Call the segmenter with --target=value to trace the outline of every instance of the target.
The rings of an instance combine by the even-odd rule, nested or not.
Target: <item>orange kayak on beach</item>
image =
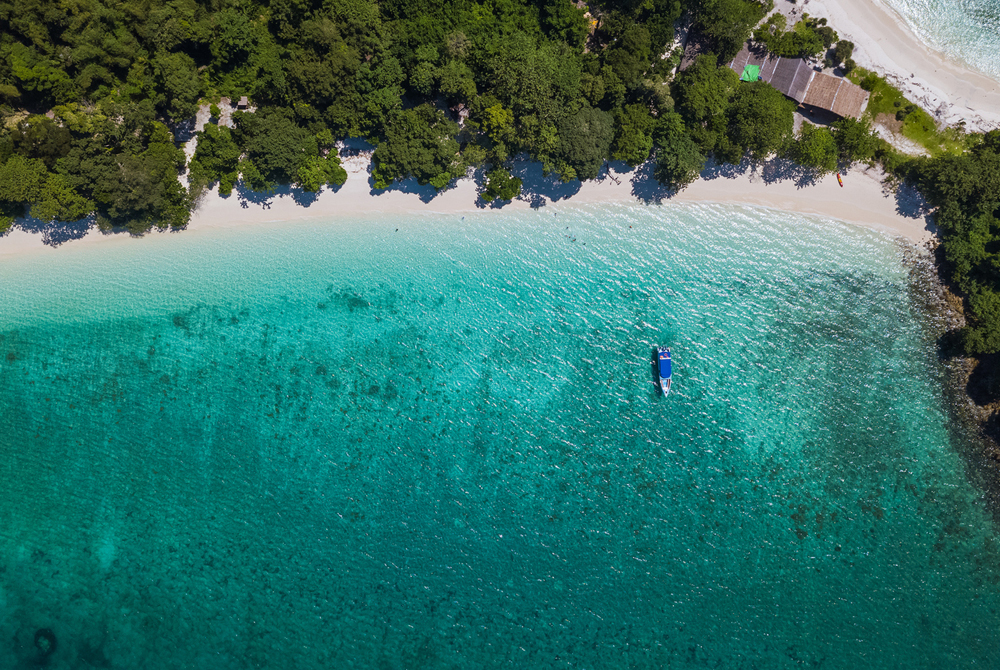
[[[838,172],[837,174],[837,179],[839,184],[842,189],[844,185],[840,174]]]

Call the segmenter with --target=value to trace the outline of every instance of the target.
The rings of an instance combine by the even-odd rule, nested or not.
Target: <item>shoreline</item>
[[[812,16],[825,18],[842,39],[848,39],[855,44],[853,59],[862,67],[876,72],[902,91],[907,98],[924,108],[942,125],[957,126],[963,122],[967,131],[983,132],[1000,127],[1000,82],[946,54],[928,47],[911,29],[904,18],[878,0],[806,0],[800,7]]]
[[[920,204],[899,204],[893,194],[885,194],[879,171],[857,166],[844,175],[845,188],[840,189],[833,174],[813,183],[802,183],[778,160],[754,169],[743,166],[710,167],[699,179],[678,194],[659,193],[647,164],[634,171],[617,164],[602,172],[598,180],[564,185],[542,176],[538,164],[519,162],[514,174],[524,179],[528,193],[503,206],[504,210],[601,203],[660,204],[668,208],[672,203],[710,203],[763,207],[834,219],[871,228],[923,246],[933,237],[933,230]],[[964,121],[967,131],[984,131],[1000,126],[1000,83],[922,44],[900,15],[877,0],[806,0],[801,4],[778,0],[816,17],[825,17],[842,38],[855,42],[854,58],[859,65],[879,73],[934,116],[941,124],[954,126]],[[323,189],[317,197],[285,188],[270,196],[241,192],[222,199],[215,190],[204,194],[185,230],[319,218],[337,219],[371,213],[400,214],[412,213],[468,214],[495,209],[479,201],[474,180],[466,177],[439,194],[410,180],[378,194],[369,186],[370,150],[343,160],[350,178],[337,190]],[[46,226],[32,221],[33,233],[16,226],[0,238],[0,257],[48,249],[131,242],[134,238],[125,233],[103,233],[94,227],[85,231],[83,222],[67,225],[57,246],[46,241]],[[919,200],[911,192],[904,199]]]
[[[462,178],[453,187],[435,195],[431,187],[419,187],[412,179],[391,190],[375,194],[369,185],[367,155],[345,159],[348,181],[336,191],[325,189],[316,196],[286,189],[264,198],[257,194],[235,192],[227,198],[220,197],[215,190],[204,194],[187,227],[177,234],[208,229],[309,219],[339,220],[376,213],[395,215],[411,213],[470,214],[498,211],[570,207],[583,204],[642,204],[665,207],[675,204],[710,203],[761,207],[829,218],[874,229],[920,246],[932,239],[933,231],[916,194],[887,194],[876,171],[857,167],[844,174],[844,189],[837,184],[836,175],[828,175],[813,184],[783,174],[789,165],[778,160],[753,169],[746,165],[709,167],[697,181],[678,194],[665,194],[649,173],[650,164],[633,171],[619,171],[614,167],[604,172],[598,180],[565,184],[542,176],[540,164],[520,162],[514,172],[524,179],[527,193],[498,209],[478,201],[475,179]],[[33,252],[52,253],[63,247],[76,248],[94,244],[137,243],[142,239],[123,233],[103,233],[92,226],[84,235],[55,246],[45,243],[43,232],[28,232],[16,227],[0,239],[0,257]],[[169,234],[176,231],[152,231],[149,235]],[[309,200],[307,205],[297,204],[296,200]]]

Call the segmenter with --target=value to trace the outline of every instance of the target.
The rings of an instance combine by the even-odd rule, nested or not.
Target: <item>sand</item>
[[[789,166],[782,163],[773,163],[756,169],[746,166],[706,170],[702,178],[678,194],[665,194],[646,171],[625,171],[624,165],[606,172],[597,180],[566,185],[542,178],[537,165],[523,165],[519,172],[528,186],[528,193],[502,207],[516,210],[542,207],[556,211],[564,211],[580,204],[605,203],[643,203],[656,208],[695,203],[741,204],[821,216],[873,228],[918,244],[926,243],[934,233],[915,194],[905,193],[898,197],[883,187],[880,173],[858,167],[844,175],[844,188],[839,186],[835,175],[828,175],[814,184],[802,185],[794,178],[781,179],[772,174]],[[483,211],[483,203],[477,204],[476,183],[471,179],[460,180],[456,186],[425,202],[432,191],[426,188],[412,194],[401,190],[372,195],[365,171],[351,171],[347,184],[337,193],[324,193],[307,209],[301,208],[287,195],[275,199],[268,210],[252,207],[236,210],[232,203],[216,198],[209,199],[196,213],[189,227],[194,230],[210,226],[285,220],[299,216],[342,218],[373,212],[396,214],[411,212],[470,213]]]
[[[914,194],[901,198],[885,191],[878,174],[858,168],[844,175],[843,189],[832,174],[810,185],[800,185],[800,180],[783,175],[790,165],[777,162],[754,168],[748,166],[709,168],[697,182],[678,194],[666,194],[650,175],[649,168],[629,172],[623,165],[605,172],[599,180],[566,185],[542,176],[538,164],[523,163],[514,171],[524,178],[527,189],[521,198],[503,206],[512,209],[540,208],[564,212],[580,204],[606,203],[640,203],[667,208],[693,203],[742,204],[822,216],[874,228],[919,245],[932,238],[932,230]],[[396,189],[374,194],[368,181],[368,157],[363,155],[348,161],[349,179],[338,191],[325,190],[306,205],[300,204],[305,194],[286,191],[254,203],[237,193],[223,199],[213,192],[205,195],[185,232],[154,232],[149,235],[179,234],[190,235],[209,228],[254,225],[275,225],[279,222],[318,217],[338,222],[374,213],[399,214],[414,212],[457,214],[497,211],[478,200],[474,179],[461,179],[454,187],[436,195],[430,187],[419,187],[411,180]],[[42,234],[15,229],[0,239],[0,256],[25,253],[58,254],[60,249],[95,244],[141,244],[143,240],[120,233],[107,235],[93,228],[83,236],[56,246],[44,244]]]
[[[968,131],[983,132],[1000,127],[1000,82],[969,68],[958,61],[927,47],[910,29],[903,19],[891,9],[877,0],[807,0],[797,5],[812,16],[825,17],[842,39],[848,39],[855,44],[854,60],[862,67],[879,73],[904,92],[907,97],[931,113],[940,124],[955,126],[963,122]],[[789,4],[787,0],[778,0],[778,4]]]

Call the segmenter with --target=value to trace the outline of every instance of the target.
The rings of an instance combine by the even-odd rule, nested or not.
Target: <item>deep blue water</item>
[[[1000,547],[996,530],[960,455],[964,438],[947,405],[930,316],[922,312],[899,244],[877,233],[774,211],[712,206],[659,208],[610,206],[550,211],[283,224],[187,233],[4,260],[0,279],[0,668],[37,668],[36,630],[50,629],[58,641],[47,668],[786,668],[996,668],[1000,644]],[[674,387],[666,400],[656,393],[651,356],[660,343],[674,347]]]

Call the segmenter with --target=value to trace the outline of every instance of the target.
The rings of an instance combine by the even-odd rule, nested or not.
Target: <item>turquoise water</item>
[[[1000,80],[1000,0],[885,0],[886,4],[900,15],[917,35],[925,40],[929,46],[965,63],[995,79]]]
[[[968,483],[960,432],[951,423],[929,318],[921,312],[899,244],[877,233],[789,214],[718,206],[655,208],[619,206],[468,215],[285,224],[156,236],[139,241],[3,260],[0,270],[0,474],[0,668],[37,668],[36,630],[49,629],[58,641],[49,668],[724,668],[995,667],[1000,640],[1000,544],[978,489]],[[673,346],[675,378],[670,398],[657,396],[650,358],[658,342]]]

